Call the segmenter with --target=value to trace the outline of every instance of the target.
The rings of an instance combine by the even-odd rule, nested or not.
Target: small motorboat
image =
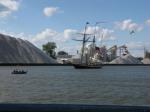
[[[11,74],[26,74],[27,72],[28,71],[20,70],[15,70],[11,72],[13,73]]]

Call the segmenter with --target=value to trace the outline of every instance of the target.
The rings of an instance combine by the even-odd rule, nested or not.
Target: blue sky
[[[94,28],[94,23],[102,21],[107,21],[107,23],[97,25],[98,29],[97,32],[99,32],[97,36],[97,45],[101,44],[100,43],[100,38],[101,34],[99,33],[104,33],[104,37],[103,44],[109,47],[115,44],[120,45],[126,44],[129,48],[131,54],[141,56],[143,55],[143,47],[150,48],[150,38],[149,34],[150,30],[150,12],[149,14],[150,6],[149,8],[150,0],[0,0],[0,32],[6,34],[14,36],[18,38],[19,37],[28,40],[41,49],[41,45],[49,41],[53,41],[57,43],[58,47],[57,51],[60,50],[65,50],[70,53],[75,54],[76,50],[80,48],[80,43],[70,40],[73,38],[81,38],[76,32],[82,32],[86,22],[88,21],[90,23],[89,27],[88,32],[92,33]],[[131,35],[129,33],[132,29],[136,32]]]

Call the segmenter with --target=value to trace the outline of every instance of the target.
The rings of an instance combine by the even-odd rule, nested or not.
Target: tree
[[[56,54],[61,55],[68,55],[68,53],[64,51],[60,51]]]
[[[46,54],[47,54],[51,57],[55,59],[56,59],[55,54],[56,56],[55,50],[57,47],[55,42],[49,42],[45,44],[42,46],[44,52],[46,52]]]

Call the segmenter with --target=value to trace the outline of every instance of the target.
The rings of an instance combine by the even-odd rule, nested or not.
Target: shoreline
[[[1,63],[0,66],[73,66],[73,64],[54,64],[40,63]],[[150,64],[102,64],[102,66],[150,66]]]

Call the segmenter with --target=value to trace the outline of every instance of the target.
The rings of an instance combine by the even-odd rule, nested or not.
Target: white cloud
[[[143,58],[144,54],[144,48],[149,49],[150,49],[150,43],[148,42],[130,42],[125,45],[128,47],[128,48],[131,54],[135,56],[142,56]]]
[[[95,34],[96,38],[98,38],[98,40],[101,40],[103,37],[103,40],[113,40],[116,38],[113,36],[114,30],[106,29],[107,28],[93,27],[88,27],[87,30],[87,34]]]
[[[58,45],[62,47],[58,47],[62,49],[63,44],[67,41],[72,39],[76,37],[75,35],[76,35],[77,30],[70,29],[66,29],[62,32],[58,32],[49,28],[48,28],[39,33],[34,36],[32,36],[32,38],[28,41],[30,41],[39,47],[41,47],[41,46],[49,41],[54,42]]]
[[[97,32],[101,29],[98,27],[94,27],[90,26],[88,27],[87,28],[86,33],[88,34],[92,34],[96,33],[97,30]]]
[[[31,40],[33,43],[40,42],[44,40],[46,40],[53,39],[57,34],[57,32],[51,29],[45,29],[45,30],[40,33],[39,33]]]
[[[13,12],[18,10],[19,9],[20,1],[21,0],[0,0],[0,17],[5,17],[9,15]]]
[[[145,24],[149,26],[150,26],[150,19],[146,21]]]
[[[129,49],[136,50],[140,50],[144,48],[144,46],[143,42],[130,42],[126,44]]]
[[[0,33],[6,35],[8,35],[12,37],[19,38],[26,40],[31,39],[29,38],[33,36],[29,35],[28,36],[24,34],[26,33],[23,32],[19,33],[9,32],[4,30],[0,30]]]
[[[112,30],[106,29],[102,29],[102,33],[103,39],[105,39],[114,40],[116,38],[111,35],[115,32]]]
[[[77,30],[69,29],[65,29],[64,32],[64,38],[65,40],[72,39],[77,37],[77,33],[78,31]]]
[[[148,42],[130,42],[126,44],[129,49],[136,50],[143,50],[145,48],[143,47],[150,49],[150,43]]]
[[[44,15],[49,17],[52,16],[57,13],[60,12],[59,8],[57,7],[48,7],[44,8],[44,12],[43,10]]]
[[[133,22],[131,19],[126,19],[128,20],[125,20],[121,22],[116,22],[117,27],[122,30],[125,31],[125,30],[130,31],[134,30],[135,31],[141,31],[143,28],[143,26]]]
[[[99,28],[101,27],[95,27],[97,28],[89,26],[86,31],[86,34],[92,34],[88,36],[88,37],[92,36],[93,37],[95,33],[96,38],[99,40],[101,40],[102,35],[103,37],[103,39],[106,40],[113,40],[116,38],[114,37],[113,36],[114,31],[109,29]],[[65,29],[64,32],[64,40],[66,41],[70,39],[82,39],[83,35],[83,32],[85,31],[81,31],[81,34],[79,33],[80,31],[72,29]]]
[[[42,48],[42,45],[48,42],[48,41],[55,42],[57,46],[57,47],[56,51],[65,50],[67,52],[71,53],[71,54],[75,53],[75,50],[71,50],[73,49],[77,49],[77,46],[70,46],[68,42],[67,41],[71,40],[71,39],[76,37],[77,30],[70,29],[66,29],[62,32],[58,32],[49,28],[46,29],[34,36],[32,36],[32,37],[29,41],[31,42],[40,48]]]

